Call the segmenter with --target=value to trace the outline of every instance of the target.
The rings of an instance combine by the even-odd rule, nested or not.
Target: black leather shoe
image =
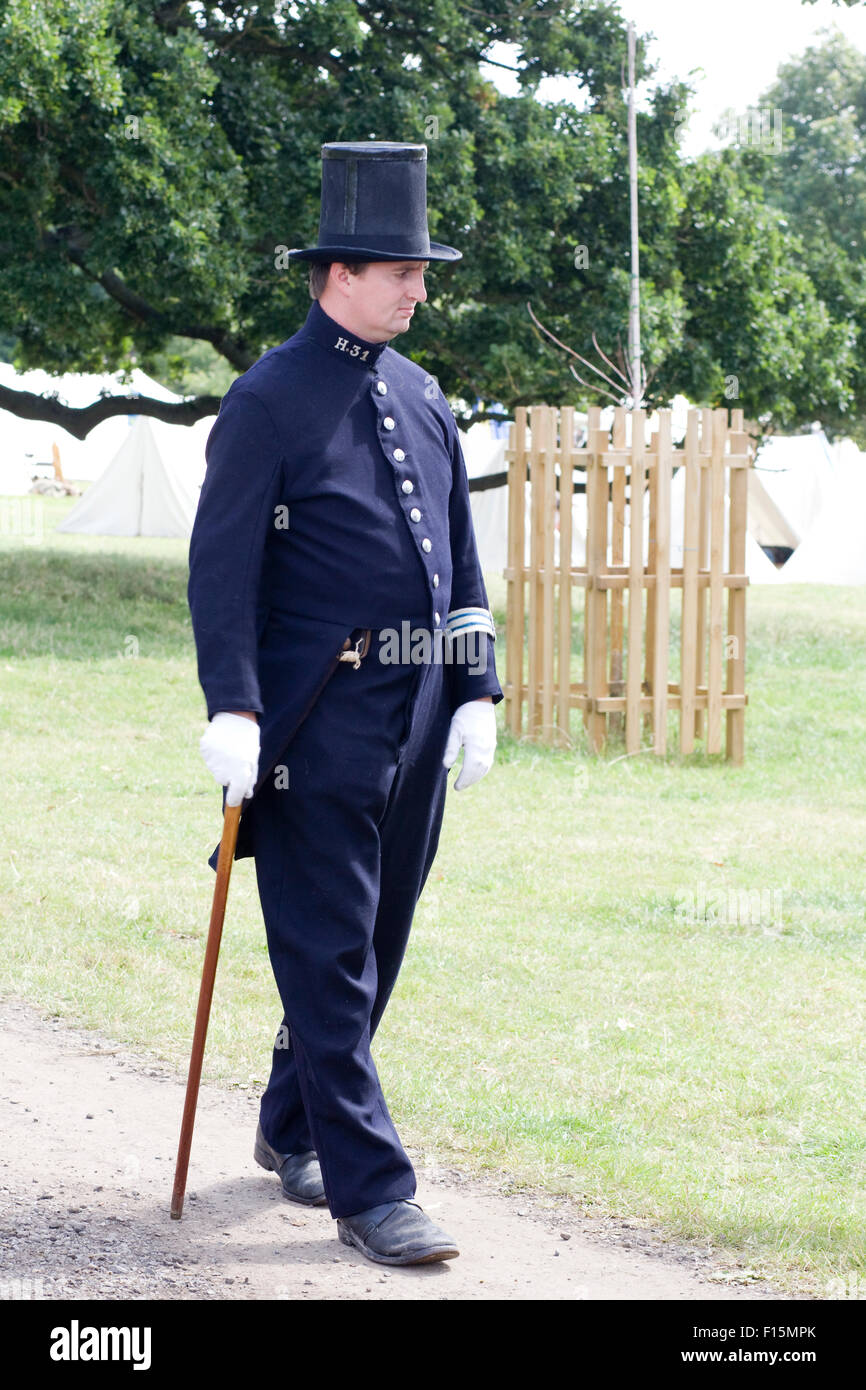
[[[392,1265],[402,1265],[431,1262],[453,1258],[460,1255],[456,1243],[426,1215],[416,1202],[406,1199],[386,1203],[347,1217],[339,1218],[337,1222],[339,1239],[343,1244],[356,1247],[372,1261]]]
[[[265,1140],[260,1123],[257,1129],[254,1151],[255,1161],[268,1171],[276,1171],[280,1178],[285,1196],[294,1202],[309,1206],[319,1206],[327,1203],[319,1164],[315,1152],[311,1151],[295,1154],[279,1154]]]

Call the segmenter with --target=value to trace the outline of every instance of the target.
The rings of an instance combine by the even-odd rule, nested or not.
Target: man
[[[415,1176],[387,1109],[369,1047],[402,963],[413,913],[437,848],[449,768],[464,748],[458,790],[487,773],[496,747],[494,703],[503,698],[492,653],[495,634],[474,541],[465,467],[453,415],[431,377],[389,346],[426,298],[424,270],[431,260],[458,260],[460,252],[429,240],[426,207],[426,147],[367,141],[323,145],[322,202],[318,245],[289,255],[310,261],[312,306],[302,329],[232,384],[207,443],[208,466],[190,546],[189,601],[210,725],[201,743],[205,760],[233,805],[245,799],[236,855],[253,855],[271,960],[284,1011],[261,1108],[254,1157],[279,1175],[287,1197],[313,1206],[327,1201],[341,1240],[379,1263],[406,1264],[454,1257],[458,1246],[414,1203]]]

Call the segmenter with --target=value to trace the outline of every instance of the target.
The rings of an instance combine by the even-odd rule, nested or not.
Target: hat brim
[[[340,261],[350,263],[361,260],[384,261],[434,261],[455,262],[462,259],[462,252],[450,246],[431,241],[429,251],[422,254],[411,254],[403,252],[385,252],[371,248],[338,246],[326,247],[313,247],[302,249],[291,249],[286,253],[290,259],[323,262]]]

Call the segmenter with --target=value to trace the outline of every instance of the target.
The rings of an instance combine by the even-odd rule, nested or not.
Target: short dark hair
[[[368,260],[353,262],[312,262],[310,266],[308,284],[310,298],[318,301],[326,286],[328,281],[330,269],[333,263],[340,263],[345,264],[350,273],[358,276],[371,261]]]

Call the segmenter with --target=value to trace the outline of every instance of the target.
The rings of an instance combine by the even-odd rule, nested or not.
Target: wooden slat
[[[611,477],[611,517],[610,560],[612,564],[622,564],[624,556],[626,486],[626,468],[618,467],[613,470]],[[611,694],[618,695],[623,694],[623,595],[619,590],[611,593],[610,610],[610,666],[609,671]],[[614,449],[624,451],[626,447],[626,408],[615,407],[612,440]],[[618,736],[622,731],[622,717],[617,714],[610,719],[610,731]]]
[[[691,409],[688,414],[684,452],[686,473],[685,480],[681,630],[681,681],[682,693],[680,727],[680,751],[685,755],[694,750],[697,655],[698,569],[700,475],[697,459],[699,442],[698,428],[699,418],[697,410]]]
[[[607,559],[608,475],[600,461],[607,439],[607,431],[595,427],[590,433],[589,439],[592,462],[588,471],[587,492],[587,570],[589,583],[586,594],[586,602],[589,615],[589,647],[587,655],[587,693],[595,698],[607,695],[607,594],[605,590],[593,585],[592,581],[605,571]],[[606,734],[606,721],[604,715],[594,711],[590,714],[588,730],[591,750],[597,752],[603,748]]]
[[[627,697],[602,697],[595,700],[582,693],[578,687],[573,686],[570,700],[571,708],[596,710],[606,715],[611,712],[622,711],[627,701]],[[722,707],[724,711],[740,708],[748,705],[749,699],[748,694],[738,695],[724,693],[722,697]],[[676,711],[680,709],[681,692],[669,686],[668,695],[669,709]],[[644,695],[641,699],[641,713],[651,714],[653,706],[652,696]],[[698,692],[695,697],[696,706],[705,710],[708,698],[706,692]],[[502,692],[511,695],[510,686],[504,684]]]
[[[587,524],[589,531],[590,500],[596,474],[592,461],[591,442],[593,434],[600,426],[601,408],[597,406],[589,406],[587,413],[587,448],[584,461],[586,472]],[[587,540],[587,575],[583,578],[586,591],[584,599],[584,637],[583,680],[588,685],[590,679],[590,665],[592,612],[589,597],[592,581],[588,574],[589,564],[589,534]],[[589,711],[584,710],[584,727],[591,747],[592,739]]]
[[[657,560],[656,528],[657,522],[657,491],[658,469],[649,470],[646,496],[649,518],[645,574],[652,577],[652,582],[646,585],[644,671],[644,688],[649,695],[653,694],[653,679],[655,660],[655,603]],[[654,721],[649,716],[644,722],[648,736],[653,737]],[[658,446],[658,433],[654,431],[651,438],[651,447],[657,458]]]
[[[628,753],[638,753],[641,743],[642,647],[643,605],[643,519],[645,499],[646,473],[644,466],[646,417],[643,409],[633,412],[629,508],[630,544],[628,583],[628,656],[626,694],[626,748]]]
[[[543,493],[540,462],[543,433],[542,417],[546,407],[538,405],[530,407],[530,439],[529,462],[531,494],[530,499],[530,561],[527,700],[527,735],[530,740],[536,738],[540,721],[540,695],[541,667],[540,658],[541,636],[540,568],[543,554]]]
[[[727,411],[723,408],[713,410],[710,523],[710,588],[708,669],[707,752],[711,754],[721,752],[721,704],[723,673],[723,589],[722,582],[724,551],[725,496],[725,467],[724,452],[727,429]]]
[[[594,579],[594,585],[600,588],[616,591],[627,589],[629,580],[629,568],[620,565],[615,573],[606,573]],[[749,586],[750,580],[747,574],[731,574],[723,573],[722,578],[722,588],[745,588]],[[587,587],[587,574],[584,568],[571,567],[571,586]],[[683,587],[683,572],[681,567],[671,567],[670,576],[670,587]],[[699,571],[696,580],[697,589],[708,589],[710,582],[709,571]],[[645,588],[652,589],[656,582],[656,576],[644,574],[642,582]],[[532,570],[527,565],[523,571],[524,578],[528,580]],[[511,575],[510,567],[501,571],[508,579]]]
[[[596,587],[613,591],[622,590],[628,587],[628,575],[620,569],[619,573],[602,575],[594,581]],[[722,574],[722,588],[747,588],[750,582],[748,575],[744,574],[732,575]],[[683,588],[683,574],[681,568],[671,571],[669,582],[670,588]],[[710,572],[698,572],[696,586],[699,591],[708,589],[710,584]],[[572,582],[573,586],[587,586],[587,577],[584,571],[572,571]],[[644,588],[651,591],[656,587],[656,576],[644,574],[643,579]]]
[[[555,620],[555,568],[556,478],[553,458],[556,440],[556,408],[547,407],[544,418],[544,456],[542,463],[543,510],[542,516],[543,534],[543,574],[541,584],[541,733],[543,741],[551,741],[554,728],[554,648],[556,631]]]
[[[626,697],[601,697],[592,701],[593,708],[608,714],[622,709],[626,703]],[[721,701],[723,710],[738,709],[748,703],[748,697],[744,694],[722,694]],[[667,692],[667,699],[669,710],[680,711],[682,698],[681,693],[669,688]],[[644,695],[641,700],[641,712],[651,714],[654,708],[654,696]],[[707,693],[697,693],[694,697],[695,707],[706,709],[708,701]]]
[[[629,451],[618,451],[606,450],[602,456],[604,466],[610,468],[627,468],[630,461]],[[726,466],[749,469],[753,464],[753,456],[744,451],[726,457]],[[652,472],[657,465],[658,456],[654,446],[645,453],[645,461],[648,473]],[[711,463],[711,455],[702,451],[698,456],[698,465],[703,468],[709,468]]]
[[[727,661],[726,691],[730,694],[745,694],[746,596],[745,588],[728,591],[728,638],[734,648]],[[748,492],[748,473],[734,469],[729,477],[729,538],[728,569],[733,572],[745,569]],[[729,708],[726,717],[726,757],[735,764],[741,764],[744,757],[745,708]],[[732,414],[729,442],[732,450],[745,450],[747,439],[743,429],[743,410],[734,410]]]
[[[521,737],[523,720],[522,697],[525,633],[525,539],[526,407],[515,408],[515,420],[509,431],[512,456],[508,469],[508,568],[505,572],[507,584],[506,637],[506,684],[512,693],[506,694],[505,719],[507,728],[515,738]]]
[[[571,746],[570,725],[572,600],[571,564],[572,530],[573,469],[572,460],[574,441],[574,406],[563,406],[560,412],[560,461],[559,518],[560,553],[558,593],[558,632],[557,637],[558,675],[556,717],[560,743]]]
[[[669,662],[671,506],[672,451],[671,411],[667,409],[659,411],[659,427],[656,508],[656,589],[654,609],[655,643],[653,670],[654,717],[653,721],[654,749],[657,755],[665,755],[667,747],[667,693]]]
[[[699,515],[699,539],[698,544],[699,570],[709,572],[710,475],[708,469],[701,468]],[[707,598],[702,586],[698,596],[698,609],[696,631],[696,680],[699,685],[704,684],[706,679]],[[701,456],[712,456],[712,409],[703,407],[700,411]],[[695,718],[695,735],[702,738],[704,731],[704,712],[698,709]]]

